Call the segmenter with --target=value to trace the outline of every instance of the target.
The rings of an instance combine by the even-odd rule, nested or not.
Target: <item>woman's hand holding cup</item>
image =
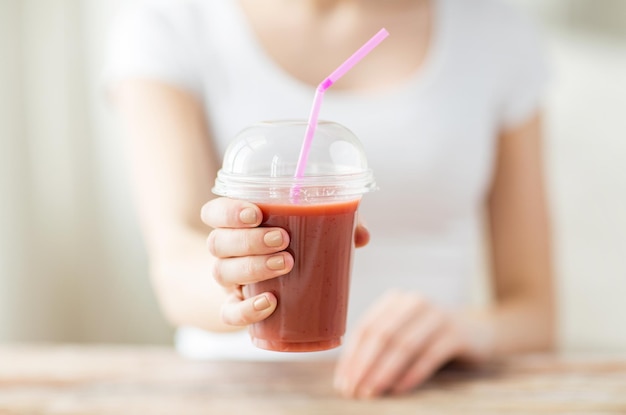
[[[224,288],[229,295],[221,310],[222,320],[227,324],[237,326],[245,326],[265,319],[273,313],[277,304],[277,298],[269,291],[244,300],[241,286],[277,277],[291,272],[294,262],[293,257],[285,250],[289,244],[289,235],[284,229],[273,227],[259,227],[262,221],[262,212],[257,206],[249,202],[220,197],[210,201],[203,206],[201,216],[204,223],[213,229],[209,235],[207,242],[209,252],[213,259],[213,267],[211,273],[216,282]]]

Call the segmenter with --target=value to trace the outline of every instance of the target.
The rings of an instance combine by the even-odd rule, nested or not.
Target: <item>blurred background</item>
[[[171,343],[172,331],[160,315],[148,280],[145,254],[138,230],[126,179],[122,138],[102,96],[101,81],[106,33],[111,19],[125,2],[120,0],[0,0],[0,342],[44,342]],[[626,0],[500,0],[513,2],[535,18],[543,32],[554,78],[547,98],[547,160],[548,182],[554,220],[561,348],[571,351],[598,350],[626,350],[626,168]],[[485,301],[484,280],[477,274],[476,301]]]

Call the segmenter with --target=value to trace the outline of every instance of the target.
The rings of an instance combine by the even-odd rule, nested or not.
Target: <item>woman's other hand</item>
[[[406,393],[421,384],[447,362],[458,357],[470,356],[471,343],[461,323],[451,314],[434,305],[415,293],[394,292],[387,294],[374,306],[361,322],[349,340],[339,360],[335,375],[335,386],[345,397],[372,398],[386,394],[395,394]]]

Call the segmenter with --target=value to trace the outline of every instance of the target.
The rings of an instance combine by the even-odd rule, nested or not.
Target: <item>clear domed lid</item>
[[[293,199],[294,192],[298,192],[298,199],[303,202],[313,202],[330,198],[341,199],[357,197],[376,188],[372,172],[368,165],[363,146],[355,135],[345,127],[337,123],[324,121],[319,122],[311,146],[304,175],[301,179],[294,176],[307,124],[306,120],[264,122],[253,125],[240,132],[230,143],[225,153],[222,167],[218,173],[213,192],[218,195],[247,200],[258,201],[281,199]]]

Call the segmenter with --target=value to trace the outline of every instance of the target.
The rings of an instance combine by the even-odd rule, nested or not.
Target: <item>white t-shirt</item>
[[[371,244],[357,251],[354,262],[347,331],[357,319],[386,289],[416,290],[443,306],[456,307],[467,304],[480,240],[480,218],[492,174],[497,132],[525,121],[538,109],[547,75],[535,30],[523,16],[497,0],[436,0],[434,37],[424,65],[407,81],[384,92],[360,93],[329,89],[326,94],[319,118],[339,122],[354,132],[363,143],[380,190],[365,196],[360,209],[372,234]],[[272,61],[259,44],[236,0],[149,0],[133,4],[121,14],[112,27],[106,78],[108,83],[131,77],[161,80],[191,92],[205,105],[207,121],[217,148],[222,155],[230,138],[249,124],[265,120],[307,118],[315,89],[297,80]],[[252,347],[246,333],[212,334],[189,328],[179,328],[176,339],[177,347],[184,355],[199,358],[274,359],[301,358],[308,354],[269,353]]]

